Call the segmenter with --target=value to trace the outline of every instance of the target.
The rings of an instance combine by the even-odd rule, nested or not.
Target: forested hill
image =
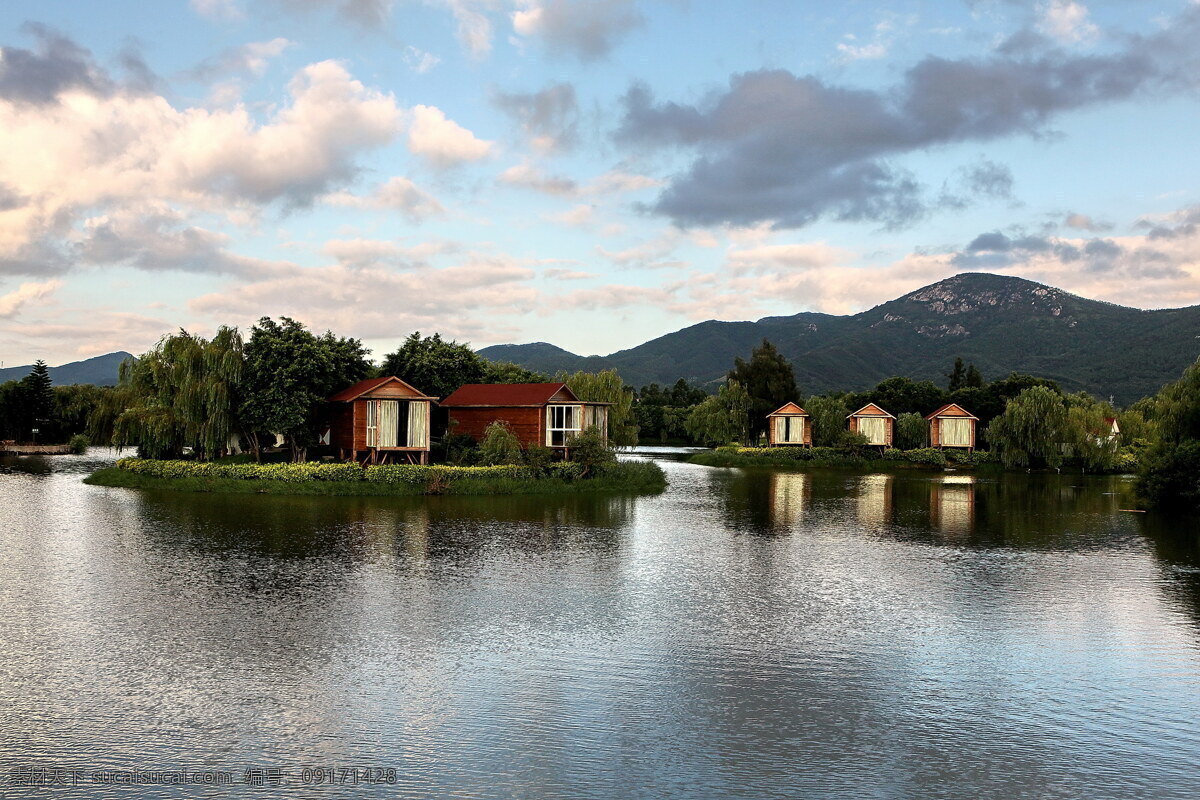
[[[1020,278],[965,272],[857,314],[842,316],[806,312],[792,316],[764,318],[756,322],[704,322],[607,356],[582,357],[546,343],[492,346],[478,351],[488,359],[510,361],[540,371],[614,368],[632,385],[671,383],[681,377],[700,383],[720,380],[737,356],[745,357],[762,338],[769,338],[792,362],[803,393],[865,389],[892,375],[945,382],[945,374],[957,356],[975,364],[989,380],[1017,371],[1052,378],[1069,391],[1083,390],[1124,404],[1156,391],[1200,356],[1200,307],[1146,311],[1083,298],[1058,289]]]
[[[118,378],[118,373],[121,362],[132,357],[130,353],[121,351],[49,368],[49,373],[54,385],[86,384],[103,385],[116,385]],[[22,379],[30,373],[33,365],[0,368],[0,383]]]

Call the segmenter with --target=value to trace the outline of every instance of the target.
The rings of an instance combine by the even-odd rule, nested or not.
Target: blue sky
[[[222,323],[247,326],[261,315],[287,315],[364,340],[380,357],[411,331],[436,332],[480,345],[549,340],[576,352],[606,354],[705,319],[748,319],[807,310],[852,313],[963,270],[1021,275],[1095,298],[1148,308],[1200,303],[1200,161],[1197,157],[1200,5],[1192,1],[711,2],[612,0],[195,0],[173,3],[10,3],[0,23],[0,359],[11,365],[41,357],[54,364],[118,349],[140,351],[179,326],[206,334]]]

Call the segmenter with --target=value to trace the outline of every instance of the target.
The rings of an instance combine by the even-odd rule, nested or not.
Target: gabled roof
[[[895,419],[894,415],[887,412],[875,404],[869,403],[846,417],[848,418],[858,416],[881,417],[885,417]]]
[[[336,393],[327,399],[332,402],[350,402],[386,384],[393,382],[401,385],[414,393],[414,399],[426,399],[437,400],[435,398],[425,395],[414,387],[395,376],[387,376],[378,378],[367,379],[356,383]]]
[[[557,393],[563,392],[569,401],[580,402],[577,397],[565,383],[523,383],[521,384],[467,384],[460,387],[439,404],[444,407],[539,407],[548,404]]]
[[[808,414],[797,404],[793,402],[788,402],[770,414],[766,415],[769,417],[783,415],[799,415],[808,416]]]
[[[972,415],[959,405],[954,403],[948,403],[929,414],[924,419],[931,420],[938,417],[968,418],[974,420],[978,420],[978,418]]]

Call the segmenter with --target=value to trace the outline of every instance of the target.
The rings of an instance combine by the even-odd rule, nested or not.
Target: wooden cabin
[[[1107,443],[1111,443],[1117,440],[1120,434],[1120,427],[1117,418],[1113,417],[1109,417],[1104,420],[1108,427],[1108,431],[1103,437],[1103,441]]]
[[[571,438],[588,428],[596,426],[604,437],[608,437],[608,416],[610,403],[582,402],[565,383],[537,383],[533,384],[466,384],[441,401],[440,405],[448,411],[451,433],[469,435],[477,441],[481,440],[488,426],[497,421],[505,421],[519,439],[523,448],[540,444],[559,451],[564,457],[568,457]]]
[[[812,445],[812,434],[809,422],[809,416],[797,403],[789,402],[767,416],[768,426],[768,446],[777,446]]]
[[[396,376],[363,380],[352,385],[330,397],[329,428],[323,442],[336,449],[342,460],[350,459],[368,464],[402,463],[427,464],[429,460],[431,406],[437,398],[427,396]]]
[[[930,422],[930,446],[938,449],[952,447],[973,450],[975,446],[977,418],[957,404],[948,403],[925,417]]]
[[[849,431],[860,433],[866,436],[870,445],[882,447],[891,447],[894,441],[895,417],[871,402],[848,416]]]

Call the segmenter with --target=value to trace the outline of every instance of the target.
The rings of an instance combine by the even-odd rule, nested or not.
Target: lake
[[[1129,479],[1070,475],[739,471],[690,466],[669,451],[640,455],[661,460],[672,484],[661,496],[355,498],[203,495],[89,487],[79,479],[114,456],[99,454],[3,461],[0,479],[0,795],[134,798],[231,796],[549,798],[1195,798],[1200,784],[1200,546],[1195,522],[1133,513]],[[132,769],[229,772],[234,786],[108,785],[96,782]],[[78,783],[70,790],[11,786],[55,774]]]

